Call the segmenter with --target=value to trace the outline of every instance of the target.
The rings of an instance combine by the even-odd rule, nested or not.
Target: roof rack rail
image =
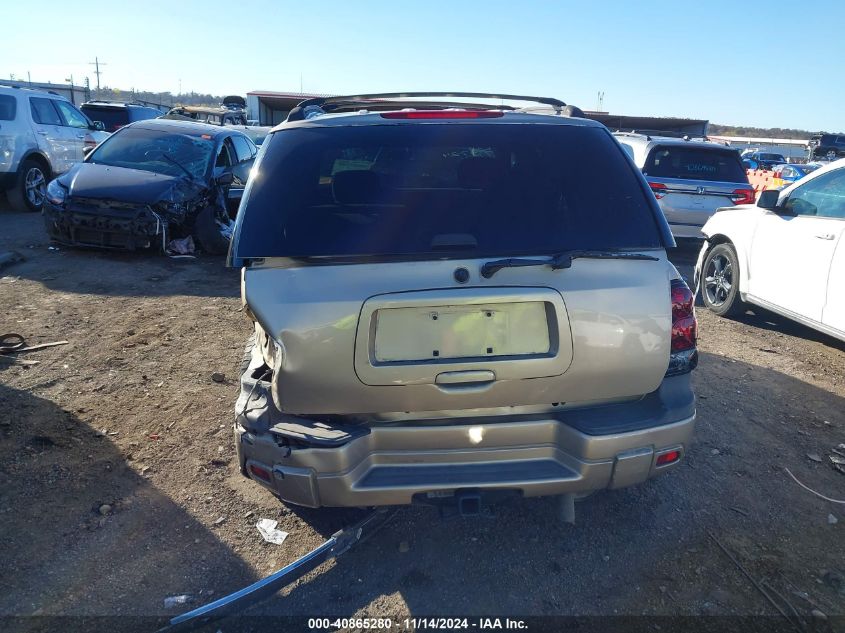
[[[555,98],[518,95],[466,92],[421,92],[379,93],[328,97],[321,97],[304,100],[290,111],[286,121],[296,121],[327,113],[369,106],[381,109],[391,106],[395,107],[397,103],[395,99],[428,97],[449,98],[464,98],[529,101],[551,106],[559,114],[567,104]],[[516,108],[499,104],[493,105],[481,103],[476,104],[430,101],[400,102],[404,107],[420,105],[430,108],[438,108],[471,107],[481,109],[488,109],[492,108],[512,110]]]

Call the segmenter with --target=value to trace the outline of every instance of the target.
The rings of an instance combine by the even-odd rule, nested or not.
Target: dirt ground
[[[237,370],[249,326],[240,310],[238,274],[214,259],[175,261],[159,256],[50,249],[39,216],[0,209],[0,251],[17,250],[26,260],[0,270],[0,333],[19,332],[31,344],[67,340],[69,344],[20,355],[38,365],[0,364],[0,615],[171,616],[234,591],[306,553],[351,518],[349,512],[309,511],[286,507],[237,473],[231,430]],[[815,631],[841,627],[845,611],[845,507],[821,499],[801,488],[784,472],[787,467],[805,484],[833,498],[845,498],[845,476],[833,469],[827,457],[845,438],[845,344],[764,313],[725,321],[699,309],[701,364],[694,377],[699,402],[696,441],[683,464],[672,473],[635,488],[597,494],[578,504],[576,526],[558,524],[553,499],[530,499],[499,508],[495,519],[441,521],[432,508],[404,507],[375,538],[251,610],[251,615],[392,616],[657,615],[780,615],[719,546],[720,542],[793,619]],[[265,543],[254,526],[259,517],[274,518],[290,536],[282,546]],[[193,595],[193,605],[165,609],[165,596]],[[675,254],[686,275],[693,252]],[[20,630],[33,630],[34,618],[13,621]],[[218,625],[224,633],[236,624],[227,619]],[[213,371],[225,374],[222,384],[210,379]]]

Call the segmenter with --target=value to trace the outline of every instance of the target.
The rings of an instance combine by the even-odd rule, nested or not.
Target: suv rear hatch
[[[736,204],[753,203],[754,193],[736,150],[696,145],[665,144],[656,146],[651,149],[643,167],[643,172],[670,225],[684,225],[701,227],[718,208]]]
[[[266,141],[243,199],[233,240],[232,262],[244,266],[244,298],[257,321],[277,343],[273,397],[281,411],[302,414],[366,414],[455,410],[605,401],[638,397],[657,389],[666,372],[670,356],[672,267],[663,248],[671,239],[646,184],[604,127],[536,115],[537,125],[497,122],[397,122],[343,126],[297,125],[277,131]],[[584,249],[599,250],[604,258],[576,257],[558,270],[544,263],[550,255]],[[503,266],[484,277],[482,267],[493,260]]]

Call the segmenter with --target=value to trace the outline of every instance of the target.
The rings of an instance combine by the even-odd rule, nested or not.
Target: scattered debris
[[[247,511],[244,515],[243,514],[244,518],[249,518],[253,516],[254,514],[254,512],[250,510],[251,511]]]
[[[714,448],[711,450],[711,454],[715,456],[720,454],[720,450],[718,448]]]
[[[222,516],[220,517],[214,521],[214,525],[217,526],[221,525],[222,524],[226,521],[226,517]]]
[[[223,373],[217,372],[213,372],[211,375],[211,380],[217,383],[221,383],[225,382],[225,376]]]
[[[406,553],[410,550],[408,541],[401,541],[399,544],[399,552],[402,553]]]
[[[256,527],[264,539],[266,541],[274,544],[281,545],[287,537],[289,533],[276,529],[278,522],[275,520],[262,518],[257,522]]]
[[[748,516],[748,512],[740,508],[736,507],[730,507],[729,509],[740,514],[744,516]]]
[[[789,622],[793,623],[789,616],[774,600],[771,596],[750,573],[726,548],[716,537],[713,533],[708,531],[708,535],[722,551],[748,579],[754,586],[780,614]],[[798,628],[799,632],[802,629]]]
[[[188,604],[193,601],[193,597],[188,594],[173,596],[164,598],[164,608],[171,608],[180,605]]]
[[[837,524],[838,523],[838,519],[834,514],[830,513],[827,520],[828,524],[833,525]]]
[[[22,335],[15,333],[0,335],[0,354],[9,354],[23,352],[34,351],[55,346],[68,344],[68,341],[60,341],[29,346],[25,345],[25,340]]]
[[[787,468],[784,468],[787,474],[795,480],[795,483],[802,487],[805,491],[811,492],[818,497],[832,503],[840,503],[845,505],[845,501],[838,499],[832,499],[823,495],[819,492],[817,492],[808,486],[806,486],[800,482],[796,476],[792,474],[792,471]]]
[[[827,621],[827,616],[825,613],[818,609],[813,609],[811,612],[811,616],[815,619],[823,621]]]
[[[196,249],[192,236],[188,235],[187,237],[180,239],[173,239],[167,244],[166,251],[167,255],[192,255]]]
[[[98,510],[100,515],[105,516],[110,514],[112,510],[112,506],[108,504],[103,504],[101,505],[100,505]]]
[[[828,497],[810,488],[797,479],[793,473],[787,468],[784,468],[787,474],[800,486],[818,497],[830,502],[845,505],[845,500],[839,500]]]
[[[819,454],[815,453],[807,453],[807,458],[815,462],[821,463],[822,459]]]

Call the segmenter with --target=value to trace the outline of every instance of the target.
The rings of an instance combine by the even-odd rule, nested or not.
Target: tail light
[[[673,450],[666,451],[659,454],[656,459],[656,466],[666,466],[679,461],[681,457],[681,451],[678,449],[671,449]]]
[[[656,199],[660,199],[664,197],[667,192],[667,188],[665,184],[660,183],[656,183],[650,182],[649,185]]]
[[[697,335],[697,324],[694,307],[694,296],[685,282],[681,279],[674,279],[671,283],[671,303],[672,311],[671,348],[669,365],[666,376],[677,375],[689,372],[697,366],[698,356],[696,345]]]
[[[250,464],[249,469],[252,475],[268,483],[272,481],[272,477],[269,471],[262,467],[255,464]]]
[[[380,117],[388,119],[464,119],[497,118],[503,116],[503,112],[495,110],[434,110],[430,111],[410,110],[402,110],[404,111],[388,112],[382,113]]]
[[[755,201],[755,193],[753,189],[747,188],[734,190],[730,197],[734,204],[738,205],[743,204],[753,204]]]

